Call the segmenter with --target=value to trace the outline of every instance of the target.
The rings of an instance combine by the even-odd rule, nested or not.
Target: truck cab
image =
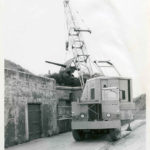
[[[115,130],[120,131],[121,129],[121,123],[124,121],[128,121],[133,119],[133,115],[132,110],[134,109],[134,105],[132,97],[132,83],[131,79],[122,77],[96,77],[88,80],[87,81],[84,88],[81,98],[76,102],[72,102],[72,130],[74,139],[78,141],[78,140],[82,140],[87,132],[89,132],[96,131],[96,132],[105,130],[109,131],[113,131]]]

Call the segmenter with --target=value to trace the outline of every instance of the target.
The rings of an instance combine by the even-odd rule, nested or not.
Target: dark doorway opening
[[[31,140],[36,139],[41,137],[41,108],[40,110],[41,106],[40,104],[28,104],[28,112],[29,128],[29,139]]]

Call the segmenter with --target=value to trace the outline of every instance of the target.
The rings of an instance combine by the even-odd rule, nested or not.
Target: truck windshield
[[[102,98],[104,101],[111,100],[118,100],[119,98],[119,90],[116,88],[103,88],[102,91]]]

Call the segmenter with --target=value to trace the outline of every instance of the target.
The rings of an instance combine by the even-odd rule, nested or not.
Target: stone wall
[[[42,137],[49,136],[53,135],[58,133],[57,124],[57,107],[56,88],[56,84],[54,79],[46,78],[41,77],[26,73],[13,70],[5,69],[5,123],[5,147],[25,142],[29,140],[28,114],[28,104],[31,103],[40,103],[41,105],[41,115],[42,121],[41,119],[42,129]]]
[[[56,92],[58,103],[58,110],[57,108],[58,113],[56,114],[58,114],[57,121],[58,132],[61,133],[66,132],[71,130],[71,125],[72,113],[71,102],[76,101],[79,97],[80,99],[81,93],[81,87],[71,87],[61,86],[57,86],[56,88]]]
[[[71,103],[73,101],[75,101],[81,97],[81,93],[82,93],[81,87],[74,87],[60,86],[56,86],[56,91],[57,99],[63,99],[61,100],[65,99],[64,100],[70,99]]]
[[[29,121],[28,108],[29,104],[40,104],[41,120],[41,137],[45,137],[54,135],[59,133],[64,132],[71,130],[71,118],[68,120],[64,120],[58,117],[58,106],[66,106],[70,106],[70,108],[66,107],[66,108],[63,107],[63,111],[67,112],[71,116],[71,102],[77,100],[81,95],[81,87],[73,87],[57,86],[56,88],[56,83],[54,79],[42,77],[31,74],[27,72],[22,72],[17,70],[5,69],[5,96],[4,100],[5,108],[5,147],[11,146],[17,144],[29,141],[30,140],[29,129]],[[69,123],[69,128],[67,127]]]

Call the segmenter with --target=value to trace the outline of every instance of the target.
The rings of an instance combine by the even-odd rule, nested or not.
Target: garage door
[[[28,104],[28,111],[29,127],[29,138],[30,140],[40,138],[41,136],[41,115],[40,104]]]

